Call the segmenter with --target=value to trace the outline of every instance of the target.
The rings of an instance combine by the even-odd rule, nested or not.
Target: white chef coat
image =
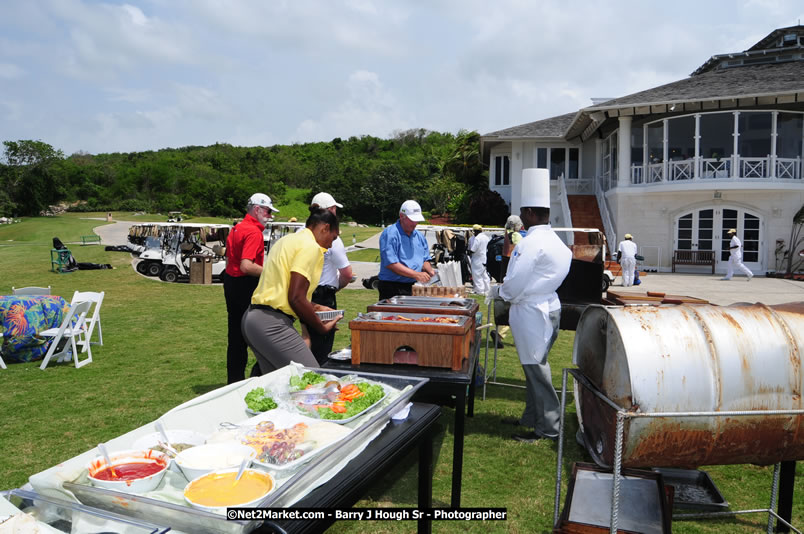
[[[339,270],[348,267],[350,263],[346,254],[344,244],[339,236],[332,242],[332,247],[324,253],[324,262],[321,276],[319,281],[319,285],[325,285],[339,288]]]
[[[619,243],[618,251],[621,253],[621,257],[624,258],[634,259],[637,252],[637,245],[631,240],[624,240]]]
[[[730,256],[738,261],[742,260],[742,251],[741,242],[735,234],[731,239],[730,244]],[[736,246],[738,248],[732,248]]]
[[[500,297],[511,303],[509,319],[520,361],[524,365],[543,364],[547,358],[546,349],[553,333],[549,313],[560,309],[561,305],[556,291],[568,274],[573,254],[548,225],[531,226],[526,236],[514,248],[505,278],[499,292]]]

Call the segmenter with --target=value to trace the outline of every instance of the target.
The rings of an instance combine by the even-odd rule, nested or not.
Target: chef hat
[[[549,170],[541,168],[527,168],[522,171],[521,207],[525,207],[550,208],[550,193]]]

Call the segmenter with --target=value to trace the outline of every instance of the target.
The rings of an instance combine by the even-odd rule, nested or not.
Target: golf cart
[[[152,223],[140,234],[148,234],[144,241],[145,251],[140,254],[140,261],[136,267],[137,271],[147,276],[158,276],[162,281],[173,282],[189,278],[190,263],[195,258],[208,258],[212,263],[212,281],[219,281],[225,269],[226,262],[224,251],[225,242],[231,227],[218,224],[186,224]]]

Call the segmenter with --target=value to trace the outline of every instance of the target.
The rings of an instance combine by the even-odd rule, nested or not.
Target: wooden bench
[[[94,235],[85,235],[81,236],[82,244],[83,245],[85,245],[89,243],[96,243],[100,244],[101,240],[100,236],[96,235],[92,234]]]
[[[675,273],[677,265],[705,266],[711,266],[713,275],[715,272],[715,251],[709,250],[675,250],[672,259],[672,272]]]

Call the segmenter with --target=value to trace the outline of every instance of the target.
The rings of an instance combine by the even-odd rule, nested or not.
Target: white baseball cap
[[[254,205],[261,206],[269,208],[272,212],[279,212],[279,210],[273,207],[270,197],[264,194],[260,193],[254,193],[249,199],[248,204],[249,206]]]
[[[335,201],[334,197],[330,194],[325,192],[320,192],[314,196],[311,202],[311,206],[314,205],[318,205],[319,208],[326,209],[335,206],[339,208],[343,208],[343,205]]]
[[[400,213],[404,214],[411,220],[417,222],[421,222],[425,220],[422,214],[421,206],[414,200],[407,200],[401,205],[400,209]]]

